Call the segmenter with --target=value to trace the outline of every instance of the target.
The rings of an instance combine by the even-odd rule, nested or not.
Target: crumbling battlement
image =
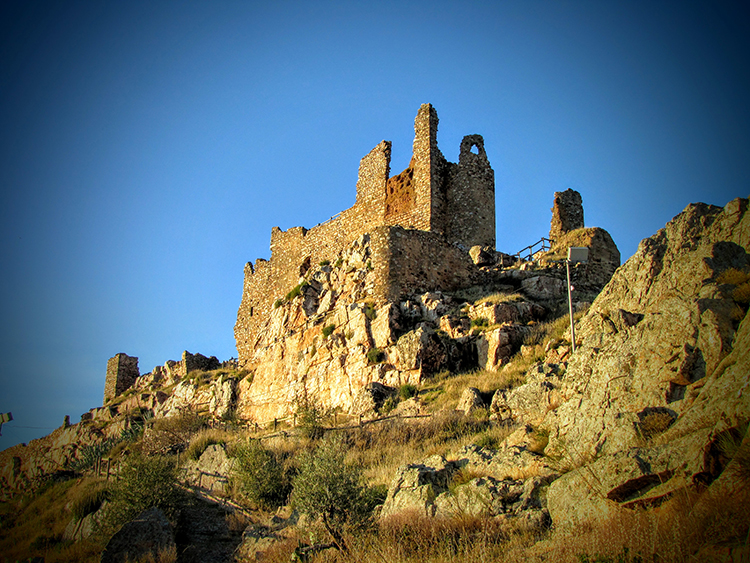
[[[391,299],[417,285],[438,287],[455,285],[456,272],[441,266],[436,270],[433,263],[438,255],[457,255],[449,262],[455,264],[472,246],[495,247],[495,197],[494,174],[486,155],[481,135],[468,135],[461,142],[459,163],[449,163],[437,147],[438,116],[431,104],[422,104],[416,117],[412,159],[406,170],[390,178],[391,143],[383,140],[360,161],[355,205],[326,222],[310,229],[295,227],[284,231],[274,226],[271,235],[271,259],[246,264],[242,301],[234,331],[241,363],[243,359],[242,348],[259,327],[258,319],[266,318],[276,301],[298,284],[310,266],[332,259],[356,239],[381,227],[398,227],[398,238],[390,240],[391,229],[380,230],[371,265],[379,273],[371,294],[375,300]],[[429,272],[430,281],[416,283],[418,272]],[[432,252],[404,252],[403,248],[430,248]],[[415,237],[414,244],[404,244],[404,237]]]

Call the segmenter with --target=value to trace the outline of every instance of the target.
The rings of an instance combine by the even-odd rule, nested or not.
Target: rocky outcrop
[[[449,461],[431,460],[401,468],[392,484],[383,512],[387,515],[409,508],[431,515],[470,510],[472,497],[491,514],[508,504],[520,487],[544,488],[545,508],[559,529],[603,519],[623,511],[655,506],[684,491],[701,492],[715,499],[747,487],[747,422],[750,418],[750,318],[747,314],[750,301],[750,217],[747,200],[738,199],[721,208],[694,203],[654,236],[644,240],[635,255],[619,269],[579,323],[577,352],[572,356],[566,343],[547,350],[547,359],[529,368],[524,385],[495,392],[490,407],[490,419],[505,424],[521,425],[504,442],[498,453],[470,447]],[[455,476],[469,468],[480,475],[457,486]],[[467,390],[467,405],[480,394]]]
[[[152,508],[143,512],[135,519],[123,525],[121,529],[110,539],[100,558],[102,563],[124,563],[128,561],[139,560],[150,557],[154,560],[166,558],[170,553],[172,557],[176,556],[176,545],[172,528],[164,513],[157,508]]]
[[[199,381],[183,380],[176,384],[163,402],[154,405],[153,410],[156,416],[162,417],[173,416],[185,411],[202,412],[217,418],[225,418],[234,412],[236,403],[238,382],[237,378],[226,375],[220,375],[215,379],[208,381]]]
[[[750,218],[747,199],[736,199],[723,208],[700,204],[690,205],[655,235],[641,242],[635,255],[617,271],[578,326],[579,350],[570,358],[560,391],[565,401],[546,416],[543,424],[551,431],[546,453],[566,460],[574,468],[550,487],[549,502],[553,519],[560,525],[577,523],[627,507],[653,505],[686,487],[707,486],[720,476],[727,462],[717,443],[728,433],[739,433],[750,416],[749,382],[750,362],[750,322],[747,316],[749,292],[744,289],[750,276]]]
[[[513,439],[504,443],[500,451],[487,450],[473,446],[464,448],[450,461],[440,456],[433,456],[418,464],[409,464],[399,468],[390,486],[386,500],[381,511],[381,519],[403,512],[415,512],[428,517],[457,517],[466,516],[499,517],[519,519],[536,528],[545,527],[550,522],[544,495],[547,486],[557,475],[542,461],[540,456],[529,452],[524,445],[509,445],[522,434],[516,434]]]
[[[225,447],[220,444],[212,444],[207,447],[197,460],[188,461],[182,466],[181,481],[185,484],[214,494],[223,495],[229,492],[229,481],[233,465],[233,460],[227,456]]]
[[[399,302],[376,303],[369,295],[377,273],[369,267],[371,252],[369,235],[364,235],[332,261],[310,266],[298,285],[272,311],[257,339],[249,348],[252,352],[250,361],[246,366],[253,374],[238,385],[238,416],[263,422],[291,416],[299,404],[313,398],[326,408],[339,408],[346,412],[361,414],[366,401],[361,392],[364,387],[373,383],[392,388],[407,384],[418,384],[422,379],[440,371],[463,365],[476,366],[474,343],[463,332],[455,339],[439,329],[463,303],[438,292],[424,293]]]
[[[585,247],[589,249],[588,259],[587,263],[579,263],[571,266],[571,282],[578,292],[597,293],[608,283],[614,273],[620,265],[621,259],[620,253],[610,234],[604,229],[597,227],[590,227],[576,229],[557,236],[554,241],[550,250],[538,257],[538,263],[546,268],[557,268],[560,272],[560,279],[565,279],[565,268],[564,261],[567,257],[569,247]],[[561,290],[566,291],[564,282]]]

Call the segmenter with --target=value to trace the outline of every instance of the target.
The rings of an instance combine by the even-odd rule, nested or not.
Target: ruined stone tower
[[[108,360],[105,384],[104,399],[104,403],[120,394],[131,387],[139,375],[138,361],[138,357],[131,357],[123,353],[119,353]]]
[[[581,193],[569,188],[563,192],[555,192],[552,213],[552,218],[549,239],[556,240],[566,233],[584,227],[584,218]]]
[[[415,291],[449,290],[465,286],[469,281],[459,264],[469,260],[468,251],[472,246],[495,247],[495,197],[494,174],[486,155],[481,135],[468,135],[461,141],[459,163],[449,163],[437,146],[438,115],[430,104],[422,104],[415,119],[413,153],[409,166],[396,176],[390,177],[391,142],[383,140],[360,161],[355,205],[326,222],[311,229],[296,227],[284,231],[274,226],[271,235],[271,259],[246,263],[243,295],[234,331],[241,365],[255,338],[260,322],[267,317],[276,301],[299,283],[311,265],[330,260],[359,237],[369,235],[373,249],[371,264],[377,275],[377,282],[370,288],[369,298],[381,302]]]

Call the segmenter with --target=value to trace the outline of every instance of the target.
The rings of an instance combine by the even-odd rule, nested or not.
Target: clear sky
[[[233,333],[246,262],[268,257],[271,227],[313,226],[353,204],[359,159],[384,138],[393,142],[392,174],[400,172],[410,161],[414,117],[421,103],[432,102],[440,118],[438,141],[444,156],[455,162],[463,135],[481,133],[496,178],[498,251],[514,252],[548,234],[553,193],[570,187],[582,193],[586,224],[609,230],[625,258],[691,201],[719,204],[750,193],[750,26],[748,1],[538,1],[530,0],[442,2],[212,1],[3,1],[0,5],[0,202],[2,326],[0,337],[0,412],[12,411],[16,421],[3,426],[0,449],[37,437],[101,403],[107,359],[120,351],[139,357],[141,374],[187,350],[226,359],[236,356]]]

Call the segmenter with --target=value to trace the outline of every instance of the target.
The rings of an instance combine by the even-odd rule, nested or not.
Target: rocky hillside
[[[87,471],[79,461],[99,444],[99,458],[141,454],[173,456],[206,435],[166,422],[184,419],[186,410],[224,420],[222,437],[188,457],[168,458],[181,467],[181,484],[194,492],[227,498],[224,514],[248,514],[247,520],[231,517],[243,534],[222,533],[236,543],[236,559],[286,561],[293,551],[317,561],[363,561],[385,553],[388,560],[691,561],[747,560],[750,453],[747,430],[750,419],[750,272],[748,199],[735,199],[723,208],[693,203],[641,246],[604,286],[603,260],[576,267],[576,286],[579,290],[576,352],[572,353],[566,323],[553,318],[563,312],[564,270],[554,261],[561,248],[554,248],[535,265],[504,267],[495,254],[471,256],[494,282],[459,294],[429,293],[382,305],[368,300],[368,241],[365,235],[338,256],[310,268],[268,318],[247,373],[226,367],[172,378],[149,378],[105,407],[35,443],[1,452],[3,493],[9,503],[38,479],[55,471]],[[315,452],[330,451],[331,443],[341,456],[328,472],[349,466],[374,493],[362,493],[370,524],[355,533],[353,512],[341,517],[341,529],[307,511],[304,480]],[[274,506],[290,503],[273,516],[258,498],[239,493],[237,473],[248,437],[253,437],[280,472]],[[596,258],[614,259],[614,251],[601,231],[582,229],[568,233],[569,240],[590,240]],[[190,544],[177,521],[177,560],[186,560]],[[411,529],[434,542],[424,544]],[[361,498],[355,486],[349,497]]]

